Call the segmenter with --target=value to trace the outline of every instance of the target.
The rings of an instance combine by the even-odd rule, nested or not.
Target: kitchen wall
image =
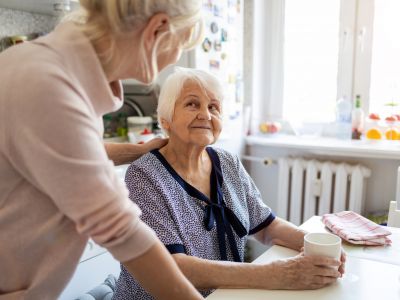
[[[54,16],[50,16],[38,14],[3,8],[0,8],[0,38],[7,36],[16,35],[23,35],[35,32],[47,32],[51,31],[58,22],[58,18]]]

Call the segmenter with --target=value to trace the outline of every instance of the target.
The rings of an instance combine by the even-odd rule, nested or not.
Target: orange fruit
[[[388,129],[385,133],[386,139],[389,140],[399,140],[400,138],[400,134],[398,130],[394,128],[392,128]]]
[[[373,128],[369,129],[366,133],[366,138],[369,139],[376,139],[378,140],[382,138],[382,134],[379,129],[376,128]]]

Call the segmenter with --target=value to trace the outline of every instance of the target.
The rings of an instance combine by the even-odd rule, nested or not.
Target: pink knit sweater
[[[89,236],[96,242],[105,247],[120,261],[126,261],[144,253],[153,245],[156,238],[153,231],[139,220],[140,209],[129,200],[126,188],[118,179],[113,169],[113,164],[107,157],[102,141],[102,115],[116,109],[122,105],[120,83],[114,83],[111,88],[106,79],[99,61],[88,39],[70,22],[57,27],[54,32],[35,41],[15,46],[0,54],[0,299],[56,299],[74,272]]]

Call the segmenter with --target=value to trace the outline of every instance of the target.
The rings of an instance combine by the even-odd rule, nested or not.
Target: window
[[[370,101],[370,112],[376,112],[384,116],[390,114],[399,114],[400,107],[396,107],[400,104],[400,20],[399,16],[400,8],[400,0],[375,0],[375,9],[373,27],[372,60],[371,68]]]
[[[319,122],[324,121],[333,121],[337,90],[337,73],[339,49],[339,34],[340,0],[323,1],[319,0],[285,0],[284,40],[283,117],[289,120],[294,120],[305,117],[309,121]]]
[[[371,112],[378,113],[384,118],[389,114],[400,114],[400,19],[398,15],[400,8],[400,0],[267,0],[255,2],[255,12],[259,9],[256,4],[262,5],[265,12],[264,18],[274,21],[264,21],[263,31],[258,36],[263,35],[265,55],[270,58],[262,58],[266,71],[255,73],[254,81],[260,80],[257,92],[263,92],[263,98],[255,101],[262,103],[259,118],[280,117],[290,121],[321,122],[330,122],[334,120],[336,100],[343,96],[353,100],[357,94],[361,95],[363,109],[367,114]],[[254,37],[257,41],[257,32]]]

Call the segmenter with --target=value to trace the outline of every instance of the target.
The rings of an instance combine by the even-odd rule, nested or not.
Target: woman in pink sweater
[[[106,152],[121,153],[119,160],[128,152],[130,159],[147,150],[126,146],[116,151],[110,146],[105,148],[102,141],[102,115],[118,109],[122,104],[121,79],[134,78],[145,83],[151,83],[160,69],[177,61],[182,51],[198,43],[202,29],[201,0],[115,0],[111,1],[81,0],[82,11],[74,19],[80,22],[65,22],[45,37],[13,47],[0,54],[0,299],[55,299],[61,292],[74,272],[89,237],[110,251],[153,296],[159,299],[201,299],[201,297],[184,277],[152,230],[139,220],[140,210],[129,198],[125,186],[119,182]]]

